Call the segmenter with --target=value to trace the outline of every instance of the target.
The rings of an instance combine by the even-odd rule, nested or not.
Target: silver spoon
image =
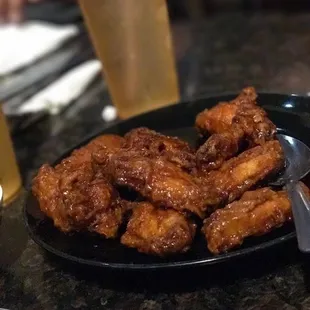
[[[299,180],[306,176],[310,170],[310,148],[298,139],[282,134],[278,134],[277,137],[283,149],[286,159],[286,165],[284,173],[280,176],[276,182],[271,183],[271,185],[279,185],[284,183],[291,202],[299,249],[303,252],[310,252],[310,200],[299,183]]]

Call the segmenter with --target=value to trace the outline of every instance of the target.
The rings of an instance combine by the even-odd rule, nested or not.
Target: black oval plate
[[[192,248],[188,253],[163,259],[138,253],[136,250],[127,248],[121,245],[118,240],[106,240],[97,235],[85,234],[77,234],[67,235],[62,233],[55,228],[50,220],[46,218],[39,208],[37,201],[30,192],[24,209],[25,223],[34,241],[47,250],[63,258],[84,264],[103,267],[123,269],[141,269],[172,268],[203,265],[218,263],[278,245],[295,237],[294,225],[287,225],[261,237],[248,238],[241,247],[228,253],[215,256],[208,251],[204,238],[198,233]],[[178,136],[193,144],[197,142],[197,134],[193,126],[196,115],[205,108],[209,108],[221,101],[232,99],[236,95],[227,95],[218,97],[199,99],[194,102],[178,104],[147,113],[119,123],[97,134],[110,133],[123,135],[133,128],[144,126],[166,134]],[[264,108],[280,130],[303,141],[310,146],[310,137],[309,133],[310,123],[310,99],[306,97],[271,94],[260,94],[258,101]],[[93,136],[78,144],[74,149],[86,144]],[[56,164],[71,153],[72,149],[57,160]]]

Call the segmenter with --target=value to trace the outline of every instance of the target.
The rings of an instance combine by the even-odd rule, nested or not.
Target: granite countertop
[[[310,309],[310,295],[309,290],[310,270],[309,257],[298,252],[295,240],[276,249],[254,255],[219,266],[203,267],[192,270],[181,270],[162,273],[147,273],[111,272],[103,270],[95,270],[68,263],[53,256],[40,249],[28,236],[22,220],[22,207],[25,197],[24,191],[15,202],[3,211],[0,229],[0,308],[21,309],[167,309]],[[195,95],[239,90],[245,85],[255,85],[258,90],[291,93],[308,93],[310,89],[308,82],[310,78],[310,13],[289,14],[273,13],[263,14],[228,12],[209,16],[205,23],[196,29],[195,39],[181,57],[187,57],[185,62],[198,61],[198,70],[194,72],[196,81]],[[14,143],[25,186],[28,187],[31,179],[37,168],[43,163],[52,161],[87,135],[106,126],[100,118],[104,98],[108,99],[105,89],[99,87],[99,91],[86,94],[82,99],[89,103],[84,113],[75,116],[68,121],[69,115],[44,120],[26,131],[14,136]],[[185,89],[191,73],[181,68]],[[55,124],[63,129],[55,132]]]

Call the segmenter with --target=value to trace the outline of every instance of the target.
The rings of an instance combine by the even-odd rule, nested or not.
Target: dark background
[[[276,10],[291,13],[303,11],[308,11],[310,8],[310,2],[306,0],[167,0],[170,15],[172,21],[191,18],[197,14],[206,18],[211,14],[230,11],[239,11],[266,12]],[[27,5],[26,12],[26,17],[30,19],[40,19],[52,21],[59,23],[64,23],[82,20],[81,19],[81,14],[74,1],[55,0],[51,0],[40,3]]]

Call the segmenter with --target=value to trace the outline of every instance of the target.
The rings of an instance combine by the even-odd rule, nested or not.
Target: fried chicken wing
[[[88,177],[84,178],[81,171],[70,175],[69,172],[61,174],[48,165],[44,165],[40,169],[38,174],[34,180],[32,189],[35,196],[38,200],[40,208],[47,216],[53,220],[55,226],[63,232],[82,231],[93,231],[103,235],[108,238],[116,237],[118,228],[122,222],[125,209],[113,188],[106,180],[100,179],[88,180]]]
[[[284,155],[280,143],[275,140],[274,141],[270,141],[263,145],[250,149],[231,159],[224,163],[220,169],[215,171],[210,171],[208,174],[200,176],[206,184],[204,189],[206,193],[206,204],[210,206],[216,206],[231,202],[239,197],[253,186],[267,177],[281,170],[284,166]]]
[[[258,236],[263,235],[276,228],[281,226],[292,219],[292,214],[290,201],[286,192],[284,191],[275,192],[269,188],[264,188],[244,193],[240,200],[232,203],[223,208],[216,211],[205,221],[202,231],[206,238],[209,250],[215,254],[227,251],[242,244],[244,239],[250,236]],[[309,195],[309,189],[303,185],[307,192]]]
[[[126,186],[138,192],[156,206],[161,206],[174,209],[178,211],[191,212],[203,218],[208,211],[214,208],[238,198],[247,190],[268,176],[280,170],[284,164],[284,158],[281,146],[278,141],[270,141],[265,144],[246,151],[238,156],[226,162],[219,170],[201,174],[195,177],[183,171],[178,167],[162,158],[148,158],[134,152],[121,151],[112,157],[111,166],[111,172],[115,183],[122,186]]]
[[[138,151],[143,155],[149,157],[162,157],[169,161],[186,170],[191,170],[195,165],[195,152],[191,148],[188,143],[176,137],[167,136],[154,131],[143,127],[141,128],[134,129],[125,135],[125,142],[123,146],[125,148]]]
[[[255,96],[249,92],[248,95],[241,93],[234,101],[227,103],[221,103],[210,110],[198,115],[196,123],[198,127],[204,132],[208,131],[213,134],[197,151],[197,164],[200,169],[207,171],[219,168],[223,162],[237,154],[242,144],[247,144],[248,148],[258,145],[262,145],[267,142],[275,139],[276,127],[269,119],[266,112],[260,107],[256,105]],[[225,126],[221,123],[224,122]]]
[[[223,164],[225,160],[229,159],[236,155],[240,150],[242,145],[248,148],[258,145],[262,145],[267,142],[275,139],[276,129],[275,125],[269,120],[267,118],[261,122],[254,122],[255,116],[253,118],[247,117],[239,116],[235,118],[234,122],[231,126],[230,130],[222,133],[214,134],[199,148],[196,154],[197,166],[199,170],[208,171],[218,169]],[[254,109],[251,113],[255,114]]]
[[[109,142],[111,137],[99,137],[91,142],[86,146],[75,151],[67,158],[54,168],[47,165],[43,165],[34,179],[32,190],[39,203],[41,210],[54,221],[54,225],[61,230],[65,232],[86,230],[95,231],[109,238],[116,236],[118,228],[122,222],[123,216],[126,210],[126,205],[124,201],[120,200],[116,191],[107,179],[103,177],[94,164],[92,154],[97,151],[102,149],[104,140]],[[105,149],[109,149],[108,144]]]
[[[190,247],[194,238],[196,226],[192,221],[176,211],[172,209],[168,209],[156,208],[149,203],[146,202],[133,209],[133,214],[128,224],[126,232],[121,238],[121,243],[129,247],[134,248],[143,253],[161,256],[165,256],[173,254],[186,252]]]
[[[61,194],[59,190],[59,179],[58,175],[53,168],[46,164],[40,168],[40,169],[37,175],[33,180],[32,191],[34,195],[38,200],[41,211],[49,217],[54,219],[54,224],[57,228],[61,228],[62,231],[70,231],[71,227],[69,222],[66,219],[66,208],[63,202]]]
[[[86,147],[91,153],[93,162],[95,166],[100,169],[101,172],[106,174],[111,156],[118,152],[121,148],[124,142],[124,138],[117,135],[107,134],[108,135],[103,135],[96,138],[91,141]]]
[[[276,132],[276,127],[269,118],[265,110],[258,106],[255,106],[251,108],[247,108],[246,106],[241,106],[238,110],[237,114],[233,120],[233,124],[239,125],[240,128],[244,131],[245,137],[250,146],[262,145],[267,141],[274,140]]]
[[[252,87],[247,87],[242,90],[238,97],[233,100],[229,102],[220,102],[215,106],[208,110],[207,109],[198,114],[196,120],[196,127],[201,134],[205,135],[225,132],[229,130],[235,116],[237,115],[239,107],[245,106],[250,107],[256,105],[256,101],[257,95],[255,89]]]
[[[108,155],[113,153],[119,149],[120,149],[122,145],[124,142],[124,138],[120,136],[112,134],[106,134],[97,137],[90,141],[87,145],[82,148],[88,148],[91,152],[95,152],[101,149],[106,149]]]
[[[54,168],[59,172],[80,170],[84,169],[84,173],[87,173],[86,170],[92,175],[95,173],[104,173],[108,165],[109,159],[115,153],[120,149],[123,142],[123,138],[116,135],[108,134],[106,135],[102,135],[91,140],[88,144],[78,149],[74,150],[70,156],[66,158],[58,165]]]
[[[163,158],[148,158],[134,152],[129,152],[126,150],[115,155],[111,162],[111,170],[114,178],[114,182],[122,186],[126,186],[138,192],[144,197],[150,201],[156,206],[161,206],[174,209],[178,211],[192,212],[203,218],[204,214],[204,200],[202,190],[200,186],[192,176],[185,172],[179,167],[167,161]]]
[[[232,126],[231,130],[222,133],[214,134],[198,149],[196,153],[197,169],[201,171],[206,172],[217,169],[228,159],[232,158],[240,149],[243,141],[244,135],[244,131],[238,126]]]

